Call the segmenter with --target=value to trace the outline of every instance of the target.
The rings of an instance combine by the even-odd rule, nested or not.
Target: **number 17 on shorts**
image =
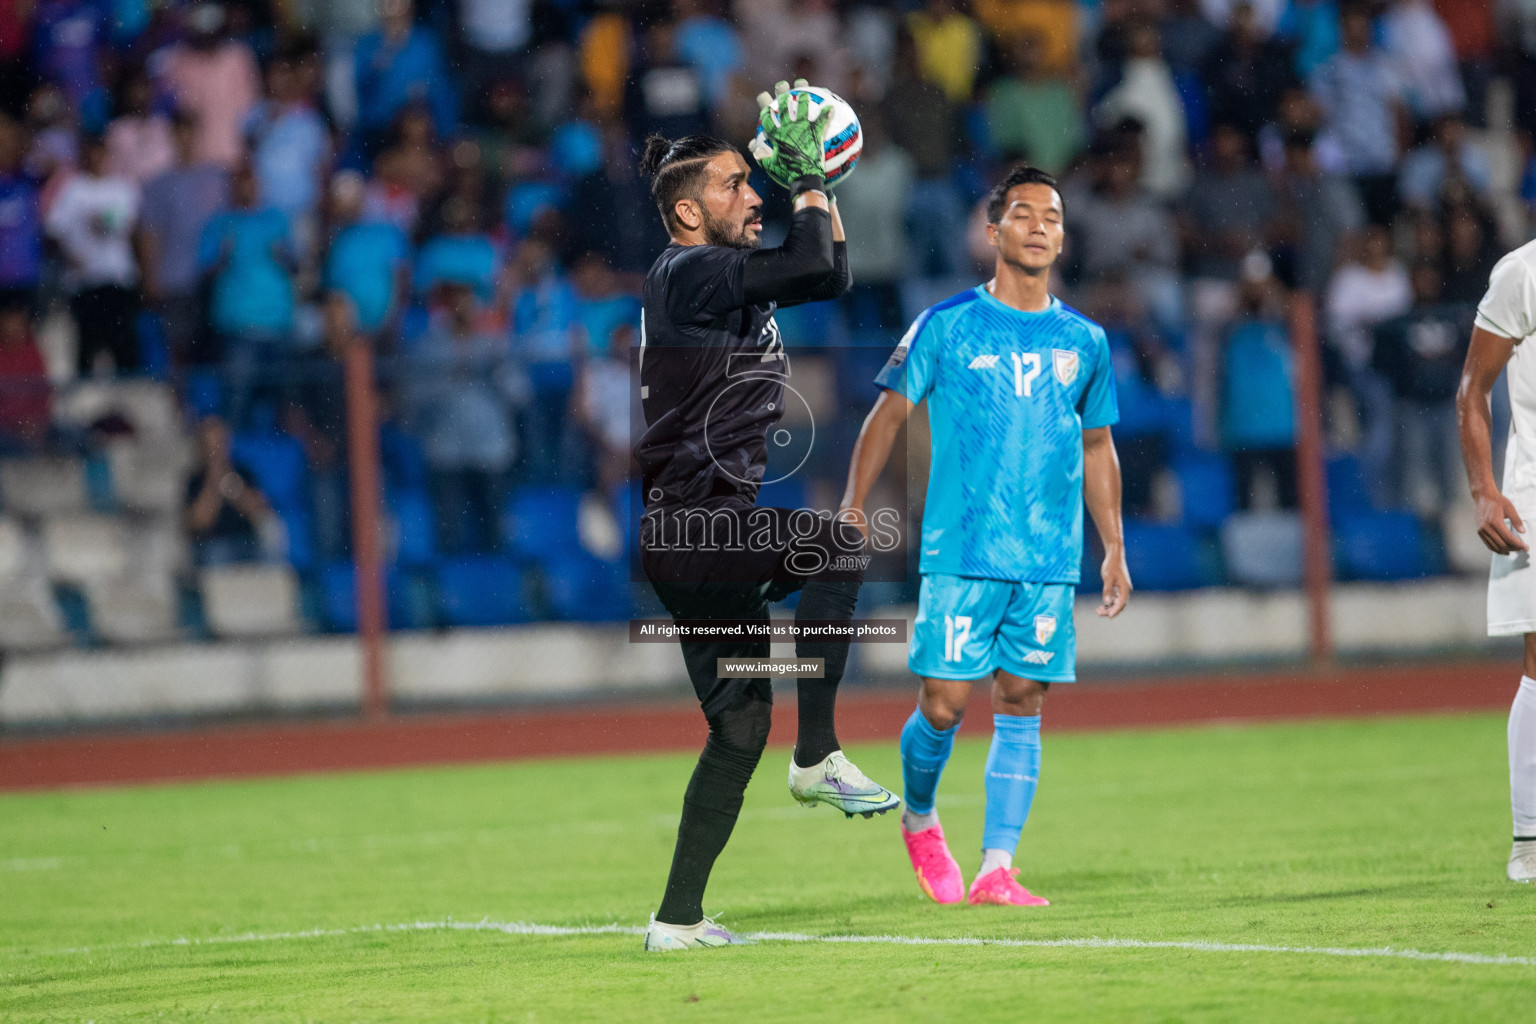
[[[1069,584],[1046,584],[985,579],[944,574],[925,574],[922,578],[918,610],[909,655],[909,667],[917,675],[932,678],[972,680],[988,676],[998,668],[1020,677],[1046,682],[1075,682],[1075,635],[1072,612],[1075,587]]]

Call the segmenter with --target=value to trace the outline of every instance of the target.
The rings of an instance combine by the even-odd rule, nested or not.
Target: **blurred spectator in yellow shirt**
[[[909,28],[916,44],[923,78],[942,87],[952,103],[965,103],[971,99],[981,56],[981,35],[974,21],[958,9],[954,0],[928,0],[923,10],[909,15]]]
[[[1044,73],[1054,76],[1070,76],[1076,69],[1078,46],[1078,7],[1070,0],[972,0],[976,20],[992,35],[1005,42],[1021,35],[1035,35],[1041,38],[1040,67]]]
[[[629,72],[632,38],[630,21],[622,6],[614,1],[598,4],[598,11],[583,29],[579,43],[579,64],[594,104],[606,115],[615,117],[622,111],[627,77]]]

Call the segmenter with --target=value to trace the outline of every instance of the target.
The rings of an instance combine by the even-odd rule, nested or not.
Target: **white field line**
[[[929,937],[894,935],[819,935],[785,932],[748,933],[747,938],[763,942],[862,944],[917,946],[991,946],[1009,948],[1033,948],[1179,950],[1207,953],[1272,954],[1442,962],[1474,965],[1536,967],[1536,957],[1458,952],[1439,952],[1387,947],[1368,948],[1226,943],[1210,941],[1154,941],[1114,938],[1023,939],[963,937]],[[124,945],[68,948],[55,951],[56,955],[98,952],[106,949],[184,947],[270,942],[397,932],[484,931],[514,935],[567,937],[601,935],[643,935],[645,927],[624,925],[558,926],[523,922],[467,921],[442,920],[283,932],[242,934],[196,938],[153,939]]]

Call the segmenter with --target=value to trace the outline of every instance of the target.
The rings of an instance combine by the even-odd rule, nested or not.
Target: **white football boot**
[[[696,924],[689,926],[674,925],[658,921],[652,914],[644,939],[644,950],[660,952],[724,946],[753,944],[751,940],[738,936],[706,917]]]
[[[1536,840],[1514,841],[1507,865],[1507,878],[1512,881],[1526,883],[1536,881]]]
[[[812,806],[819,802],[828,804],[844,812],[848,819],[859,813],[866,818],[885,813],[901,804],[900,798],[868,778],[838,749],[816,765],[801,768],[791,757],[788,782],[791,793],[801,805]]]

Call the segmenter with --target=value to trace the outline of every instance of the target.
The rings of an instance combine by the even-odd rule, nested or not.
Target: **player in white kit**
[[[1493,553],[1488,596],[1488,635],[1524,637],[1524,670],[1508,721],[1508,747],[1514,839],[1506,875],[1515,882],[1536,881],[1536,569],[1533,565],[1525,522],[1536,521],[1536,341],[1530,340],[1536,333],[1536,242],[1531,242],[1505,255],[1493,269],[1488,290],[1479,305],[1456,400],[1461,444],[1482,541]],[[1512,418],[1501,491],[1493,476],[1490,395],[1497,378],[1507,365]]]

